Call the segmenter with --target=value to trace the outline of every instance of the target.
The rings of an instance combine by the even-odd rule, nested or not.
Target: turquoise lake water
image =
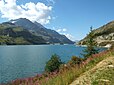
[[[82,50],[86,47],[81,47],[73,45],[14,45],[10,46],[0,46],[0,83],[5,83],[15,79],[22,78],[24,78],[34,76],[37,74],[42,73],[44,70],[45,65],[48,60],[50,59],[51,55],[55,54],[59,55],[61,60],[64,62],[66,62],[71,59],[71,56],[76,55],[76,56],[80,56],[81,57],[80,53],[82,53]]]

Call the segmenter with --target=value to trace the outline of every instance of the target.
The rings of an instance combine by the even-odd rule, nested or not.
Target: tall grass
[[[113,50],[109,50],[111,51],[104,51],[94,55],[81,63],[80,65],[76,65],[71,67],[69,67],[64,70],[61,71],[63,72],[59,71],[62,73],[59,73],[59,75],[53,78],[51,78],[48,82],[41,84],[44,85],[68,85],[72,82],[83,73],[88,70],[92,68],[94,66],[99,62],[105,58],[110,56],[114,55],[113,52]]]

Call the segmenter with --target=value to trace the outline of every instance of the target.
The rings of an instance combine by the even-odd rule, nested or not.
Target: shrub
[[[45,70],[47,72],[54,72],[55,70],[59,70],[59,68],[62,63],[60,58],[55,54],[53,55],[52,55],[51,59],[46,63]]]
[[[79,64],[81,63],[82,59],[76,56],[72,56],[71,60],[69,62],[70,65]]]

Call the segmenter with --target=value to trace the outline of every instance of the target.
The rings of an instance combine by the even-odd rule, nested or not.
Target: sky
[[[107,23],[114,20],[114,0],[0,0],[0,23],[13,19],[22,18],[26,18],[34,22],[35,21],[39,22],[40,23],[46,27],[46,28],[55,30],[61,34],[63,34],[67,36],[70,39],[74,41],[75,40],[80,40],[84,38],[88,33],[90,29],[91,25],[94,29],[98,28]]]

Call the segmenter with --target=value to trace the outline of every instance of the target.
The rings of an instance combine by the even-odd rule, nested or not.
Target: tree
[[[97,44],[94,39],[94,36],[93,31],[91,26],[90,28],[90,32],[87,39],[86,43],[87,47],[86,50],[85,48],[83,52],[86,53],[82,55],[86,58],[84,59],[88,59],[87,58],[92,56],[92,54],[94,54],[98,53],[98,49],[96,49]]]
[[[55,54],[53,55],[52,55],[51,59],[46,63],[45,70],[47,72],[52,72],[56,70],[59,70],[59,68],[62,63],[60,58]]]

